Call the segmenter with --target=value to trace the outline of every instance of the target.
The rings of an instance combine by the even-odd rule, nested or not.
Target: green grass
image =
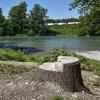
[[[5,76],[9,75],[8,76],[10,75],[11,76],[16,74],[20,74],[26,72],[32,71],[34,68],[30,67],[32,68],[27,68],[23,66],[19,66],[11,65],[4,64],[0,64],[0,75],[7,75]]]
[[[73,52],[69,51],[65,49],[59,50],[54,50],[49,54],[41,56],[38,56],[34,54],[28,55],[26,55],[20,51],[16,51],[9,49],[0,49],[0,60],[9,60],[24,61],[29,61],[36,62],[40,64],[46,62],[53,62],[57,61],[57,57],[61,55],[64,56],[73,56],[79,58],[81,63],[81,68],[84,70],[92,71],[93,72],[99,75],[100,75],[100,61],[99,61],[88,59],[82,56],[78,55]]]
[[[3,60],[11,60],[24,61],[26,60],[26,56],[28,56],[23,53],[24,52],[19,51],[15,51],[11,49],[0,49],[0,59]]]

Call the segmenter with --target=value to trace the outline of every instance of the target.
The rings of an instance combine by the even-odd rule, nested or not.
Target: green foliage
[[[86,59],[86,61],[85,62],[81,64],[82,69],[90,71],[92,71],[97,74],[100,75],[100,61],[90,60],[91,59]]]
[[[38,4],[35,4],[33,8],[32,9],[28,15],[27,12],[27,6],[26,2],[21,2],[21,3],[15,6],[14,6],[10,9],[8,18],[7,20],[6,18],[4,22],[4,17],[2,14],[2,9],[0,9],[0,35],[8,35],[13,36],[18,34],[33,35],[44,35],[46,30],[47,30],[46,25],[45,27],[45,22],[47,18],[46,13],[47,15],[47,9],[46,9],[42,7]]]
[[[0,7],[0,24],[4,22],[5,19],[3,15],[2,14],[2,9]]]
[[[94,35],[100,36],[100,0],[74,0],[71,4],[71,9],[76,9],[74,8],[79,7],[79,10],[82,16],[80,18],[81,23],[80,26],[80,33],[79,31],[80,35],[87,35],[94,36],[92,35],[96,36]]]
[[[49,28],[57,33],[56,35],[60,35],[73,36],[78,36],[80,32],[80,26],[76,24],[74,25],[64,25],[58,26],[60,25],[49,26]]]
[[[3,60],[11,60],[24,61],[26,60],[26,55],[24,55],[24,53],[20,51],[16,51],[9,49],[0,49],[0,59]]]
[[[86,35],[87,34],[91,36],[95,35],[100,36],[100,10],[97,9],[94,7],[92,8],[90,13],[85,15],[84,17],[80,17],[81,21],[80,27],[81,29],[80,33],[81,32],[80,34],[85,34]],[[100,9],[100,7],[98,8]]]
[[[82,13],[85,14],[83,13],[88,13],[89,11],[92,7],[100,5],[100,0],[74,0],[70,5],[70,10],[75,9],[77,7],[79,7],[79,11],[82,15]]]
[[[2,14],[2,9],[0,7],[0,35],[4,34],[4,28],[5,18]]]
[[[9,12],[9,29],[8,27],[9,31],[10,36],[11,35],[15,35],[19,33],[23,33],[24,31],[24,26],[26,23],[26,14],[27,8],[26,10],[27,4],[25,2],[21,2],[19,5],[15,6],[13,6]]]
[[[40,63],[42,63],[42,57],[32,54],[30,55],[28,55],[26,59],[28,60],[26,61],[32,61]]]
[[[47,12],[47,9],[43,7],[42,8],[39,4],[35,4],[29,14],[27,14],[27,6],[26,2],[22,2],[19,4],[15,6],[13,6],[9,12],[9,14],[8,19],[4,19],[6,18],[2,15],[2,10],[0,7],[0,36],[3,36],[8,35],[13,36],[18,34],[22,34],[31,36],[36,35],[60,35],[75,36],[96,35],[100,36],[100,0],[74,0],[71,4],[71,9],[76,9],[74,8],[79,7],[79,9],[82,15],[80,18],[80,19],[75,18],[63,19],[57,19],[55,20],[51,19],[47,19],[48,17],[46,16]],[[78,25],[68,25],[56,26],[58,25],[48,27],[47,25],[46,27],[46,23],[58,23],[65,22],[63,23],[73,22],[77,22],[75,21],[80,22],[82,23]]]
[[[35,4],[32,10],[30,10],[29,20],[29,24],[31,29],[30,29],[32,32],[34,36],[34,34],[37,35],[42,35],[45,31],[45,21],[47,18],[46,13],[47,15],[47,9],[46,9],[42,7],[38,4]]]
[[[62,23],[75,22],[79,22],[79,19],[77,18],[69,18],[67,19],[47,19],[46,22],[49,23]]]
[[[22,66],[17,66],[13,65],[15,66],[11,65],[0,64],[0,74],[7,75],[11,75],[18,74],[26,72],[28,72],[32,69],[31,68],[27,68]]]

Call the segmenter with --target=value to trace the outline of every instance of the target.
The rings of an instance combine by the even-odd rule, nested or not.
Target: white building
[[[46,24],[50,26],[55,25],[65,25],[67,23],[48,23]]]
[[[66,23],[47,23],[48,26],[56,25],[60,25],[73,24],[79,24],[81,22],[70,22]]]
[[[68,22],[68,24],[79,24],[81,22]]]

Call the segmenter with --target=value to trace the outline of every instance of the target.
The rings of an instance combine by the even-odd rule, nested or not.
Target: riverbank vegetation
[[[80,24],[80,30],[82,35],[88,35],[92,36],[97,35],[95,36],[100,36],[100,0],[75,0],[71,3],[70,8],[72,10],[76,8],[78,8],[80,15],[81,13],[80,19],[81,23]]]
[[[74,52],[66,50],[67,49],[57,50],[53,50],[51,53],[40,56],[34,54],[28,55],[26,55],[20,51],[16,51],[8,49],[0,49],[0,60],[6,60],[10,61],[11,60],[20,61],[24,61],[22,62],[27,61],[36,62],[40,64],[46,62],[54,62],[56,61],[58,56],[60,55],[65,56],[71,56],[78,57],[80,60],[81,64],[81,68],[84,70],[93,71],[93,72],[99,74],[100,76],[100,66],[99,68],[100,64],[100,61],[99,61],[88,59],[82,56],[78,55]]]
[[[55,31],[56,33],[56,35],[61,36],[80,36],[81,35],[80,32],[79,26],[80,27],[78,24],[73,25],[69,25],[67,24],[65,25],[60,25],[62,26],[57,25],[49,26],[49,29]]]
[[[46,17],[47,19],[46,13],[47,15],[47,9],[42,7],[38,4],[35,4],[31,10],[30,11],[28,15],[27,10],[27,6],[26,2],[21,2],[19,5],[15,6],[12,7],[9,12],[8,18],[5,18],[2,14],[2,10],[0,7],[0,35],[3,36],[8,35],[13,36],[19,34],[35,35],[42,35],[42,33],[44,34],[46,30],[45,23]]]
[[[88,1],[78,1],[76,0],[71,3],[71,9],[75,9],[77,7],[81,6],[80,10],[79,8],[80,13],[80,17],[78,18],[59,19],[49,19],[49,17],[47,15],[48,10],[40,5],[38,4],[34,4],[32,9],[27,14],[27,6],[26,2],[22,2],[19,4],[15,6],[11,7],[7,18],[4,16],[3,15],[2,8],[0,8],[0,36],[8,36],[6,35],[12,36],[19,35],[17,34],[32,36],[37,35],[41,36],[46,35],[59,35],[76,36],[86,36],[84,35],[96,36],[94,35],[99,36],[100,34],[100,2],[99,0],[95,0],[91,1],[91,3]],[[52,24],[59,23],[64,23],[67,25],[56,25],[48,26],[47,23],[54,23]],[[68,24],[68,22],[80,22],[77,24]]]
[[[29,35],[27,36],[41,35],[39,36],[46,35],[64,35],[65,33],[61,32],[63,31],[67,32],[66,34],[73,35],[74,30],[73,29],[73,25],[68,26],[68,28],[63,28],[63,26],[55,26],[50,27],[46,24],[49,23],[65,23],[67,24],[68,22],[72,22],[74,21],[75,22],[80,20],[77,18],[61,19],[52,20],[54,19],[48,19],[48,16],[46,15],[48,10],[46,8],[42,7],[38,4],[35,4],[32,9],[31,9],[29,13],[27,13],[27,6],[26,2],[21,2],[19,5],[15,6],[12,7],[9,12],[8,18],[4,18],[6,17],[1,14],[3,13],[1,7],[0,10],[0,36],[8,36],[6,35],[13,36],[21,34],[20,35],[20,36]],[[57,29],[52,28],[57,27]],[[60,31],[61,28],[62,31]],[[71,26],[72,28],[69,27]],[[58,29],[59,27],[60,29]]]

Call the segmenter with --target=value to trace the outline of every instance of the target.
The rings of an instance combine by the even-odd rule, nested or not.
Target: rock
[[[97,75],[93,75],[89,77],[89,80],[95,82],[99,80],[100,80],[100,77]]]
[[[78,96],[77,93],[73,93],[71,97],[72,100],[77,100]]]
[[[100,87],[100,76],[97,75],[92,72],[88,71],[82,71],[82,77],[85,83],[85,84],[93,86]]]

